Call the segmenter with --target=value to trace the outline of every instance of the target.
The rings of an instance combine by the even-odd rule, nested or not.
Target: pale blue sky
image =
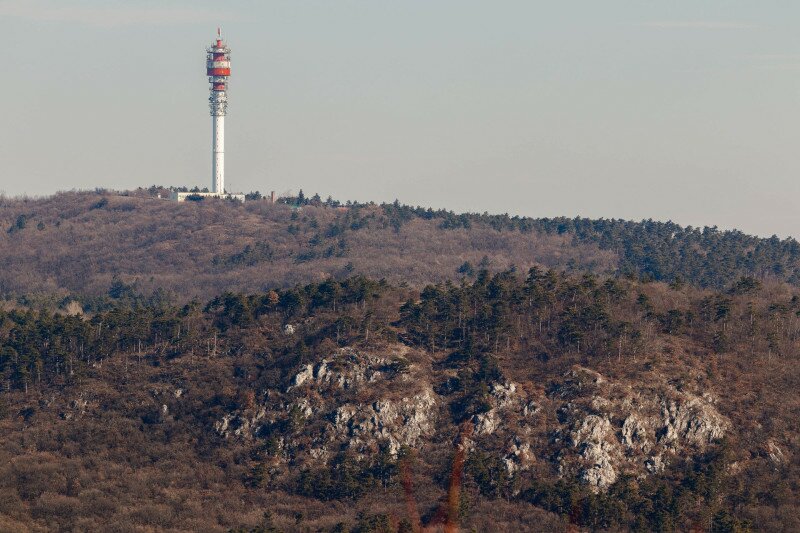
[[[38,195],[73,188],[129,188],[159,184],[208,186],[210,179],[210,126],[203,52],[220,24],[233,50],[229,113],[226,125],[226,183],[230,191],[298,190],[349,199],[402,202],[450,209],[531,215],[670,219],[683,224],[733,227],[762,235],[799,236],[800,160],[800,3],[793,1],[521,1],[423,0],[383,1],[157,1],[0,0],[0,24],[4,37],[3,119],[0,123],[0,191]]]

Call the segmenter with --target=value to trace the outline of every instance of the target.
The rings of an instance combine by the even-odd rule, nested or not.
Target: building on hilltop
[[[236,200],[241,202],[245,202],[245,195],[243,194],[208,192],[186,192],[172,191],[170,194],[170,199],[174,201],[181,202],[189,200],[202,200],[206,198],[216,198]]]

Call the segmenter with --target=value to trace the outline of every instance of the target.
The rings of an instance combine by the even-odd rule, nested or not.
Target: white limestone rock
[[[436,398],[431,390],[424,390],[418,394],[398,400],[381,400],[368,405],[356,405],[348,404],[338,407],[333,414],[330,440],[344,441],[348,447],[361,451],[376,449],[383,444],[387,445],[389,453],[396,457],[402,446],[415,446],[422,437],[431,435],[434,430],[435,415],[433,408],[436,404]]]
[[[500,424],[500,420],[495,409],[492,409],[485,413],[478,414],[473,416],[474,430],[474,436],[490,435],[494,433],[498,428]]]

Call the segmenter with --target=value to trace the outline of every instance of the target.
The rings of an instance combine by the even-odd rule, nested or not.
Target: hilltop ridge
[[[760,238],[713,228],[686,228],[670,222],[513,217],[508,215],[466,214],[393,204],[343,204],[312,198],[291,198],[275,205],[262,199],[241,204],[221,201],[175,203],[155,198],[156,188],[127,192],[68,192],[41,199],[2,199],[0,209],[0,271],[0,294],[9,297],[35,294],[93,296],[106,294],[114,281],[131,285],[141,292],[164,290],[185,301],[194,297],[205,299],[225,291],[252,291],[349,276],[354,273],[420,286],[452,279],[471,278],[482,267],[496,272],[515,267],[523,272],[531,266],[614,275],[626,275],[648,280],[683,283],[719,289],[727,287],[743,276],[799,284],[800,246],[794,239]]]

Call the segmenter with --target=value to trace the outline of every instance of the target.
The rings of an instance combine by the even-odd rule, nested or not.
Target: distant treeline
[[[615,219],[593,219],[577,217],[535,218],[504,214],[457,213],[447,210],[408,206],[396,202],[380,204],[392,227],[397,231],[406,223],[414,219],[438,220],[440,229],[470,229],[474,226],[487,226],[497,231],[537,232],[552,235],[570,235],[576,243],[596,244],[601,250],[613,250],[619,257],[619,273],[639,276],[646,280],[687,282],[701,287],[724,288],[743,276],[768,277],[782,280],[796,285],[800,284],[800,243],[793,238],[781,239],[776,236],[761,238],[749,235],[737,230],[719,230],[716,226],[699,228],[668,222],[645,220],[638,222]],[[343,203],[329,198],[323,202],[317,193],[309,199],[301,190],[297,197],[282,198],[280,202],[297,206],[308,205],[334,207],[366,208],[376,204],[347,201]],[[248,195],[253,198],[261,197],[258,192]]]
[[[559,218],[534,218],[504,215],[474,214],[457,214],[450,211],[410,207],[395,203],[382,206],[396,227],[413,218],[440,219],[442,229],[470,228],[476,225],[485,225],[499,231],[537,232],[572,236],[575,242],[597,244],[602,250],[612,250],[619,255],[619,273],[637,275],[647,280],[687,282],[702,287],[723,288],[742,276],[773,277],[797,285],[800,281],[799,267],[800,245],[793,237],[782,240],[777,237],[761,238],[748,235],[736,230],[721,231],[714,227],[695,228],[681,226],[672,222],[658,222],[651,220],[636,222],[615,219]]]

